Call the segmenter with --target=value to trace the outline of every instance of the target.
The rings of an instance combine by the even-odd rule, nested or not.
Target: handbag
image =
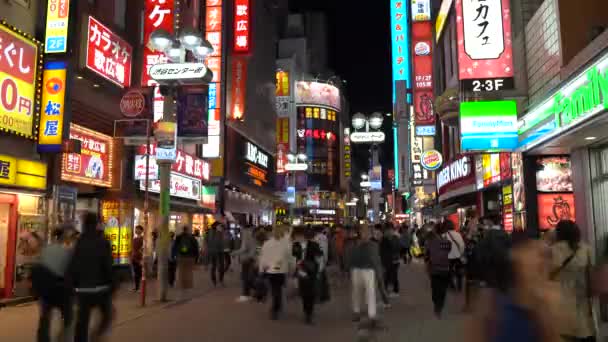
[[[453,237],[450,233],[449,231],[445,233],[449,236],[449,237],[452,242],[456,245],[459,252],[461,256],[460,257],[460,261],[463,263],[461,264],[465,264],[467,263],[467,259],[463,250],[460,245]]]

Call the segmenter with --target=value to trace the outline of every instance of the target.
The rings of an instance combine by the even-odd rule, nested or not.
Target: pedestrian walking
[[[65,225],[53,231],[51,238],[51,243],[43,249],[38,263],[33,266],[32,271],[32,286],[34,291],[39,298],[40,315],[37,336],[37,342],[51,342],[50,329],[52,312],[55,308],[59,310],[63,320],[63,325],[57,340],[60,341],[68,341],[73,320],[73,297],[72,290],[66,282],[66,273],[71,257],[71,252],[63,242],[68,230],[73,230],[73,227]]]
[[[217,221],[212,224],[211,228],[207,233],[205,237],[205,250],[206,250],[211,263],[211,279],[214,286],[217,286],[218,279],[222,287],[224,284],[225,261],[224,252],[224,244],[223,225]]]
[[[362,297],[365,297],[365,302],[367,305],[367,312],[371,327],[376,327],[378,323],[376,300],[376,289],[377,283],[376,278],[381,276],[380,270],[381,268],[381,263],[379,254],[378,245],[370,240],[372,233],[367,225],[363,225],[359,228],[360,240],[352,249],[349,259],[352,285],[352,293],[353,321],[358,322],[361,320],[361,315]]]
[[[559,281],[561,291],[560,312],[571,313],[571,317],[558,326],[559,333],[563,336],[565,341],[571,341],[590,342],[595,341],[596,332],[593,316],[593,307],[590,289],[591,289],[591,251],[588,245],[582,242],[580,230],[577,224],[570,220],[561,220],[556,227],[556,241],[551,248],[552,261],[550,271],[551,280]]]
[[[327,233],[324,226],[319,226],[311,230],[315,233],[314,241],[318,244],[322,251],[322,255],[317,256],[317,260],[319,267],[319,275],[317,279],[317,299],[320,303],[324,303],[329,301],[331,296],[330,291],[329,278],[328,280],[326,269],[328,264],[329,258],[329,241],[327,237]]]
[[[464,255],[465,249],[465,244],[462,235],[457,231],[455,229],[453,222],[447,220],[443,222],[445,234],[443,234],[443,238],[450,241],[451,247],[448,257],[450,266],[450,280],[449,287],[458,291],[461,292],[463,283],[463,269],[465,257]]]
[[[316,287],[317,280],[320,274],[319,257],[323,253],[321,248],[315,240],[315,233],[308,229],[305,233],[305,240],[296,242],[300,247],[302,252],[298,254],[302,257],[297,258],[296,276],[298,281],[298,288],[302,302],[302,306],[305,317],[305,324],[313,324],[314,312],[314,308],[316,300]]]
[[[272,299],[271,312],[271,320],[277,320],[282,309],[283,293],[283,288],[285,284],[288,271],[288,267],[291,256],[291,249],[284,237],[284,228],[281,226],[277,226],[273,229],[271,238],[266,241],[262,247],[260,255],[259,268],[259,272],[264,273],[270,283]]]
[[[389,296],[398,297],[400,292],[399,283],[399,276],[398,274],[400,262],[400,242],[394,227],[392,224],[388,224],[380,242],[380,254],[384,272],[384,283],[386,291],[389,292]],[[392,286],[392,292],[390,292],[388,288]]]
[[[543,250],[542,242],[528,238],[525,232],[519,233],[514,232],[510,244],[495,248],[495,257],[489,261],[495,284],[482,290],[474,312],[466,321],[465,341],[478,342],[508,342],[512,341],[523,342],[556,342],[563,341],[558,334],[558,329],[563,323],[563,316],[559,306],[560,301],[559,288],[555,282],[549,281],[546,269],[546,260]]]
[[[140,285],[142,276],[143,268],[143,251],[144,239],[143,234],[144,230],[141,225],[137,225],[135,229],[135,235],[132,242],[131,261],[133,287],[132,291],[137,292],[140,290]]]
[[[407,225],[403,224],[400,237],[401,256],[402,256],[404,263],[404,264],[408,264],[412,259],[411,249],[412,243],[412,235]]]
[[[170,233],[170,252],[168,260],[168,280],[170,288],[175,286],[177,268],[177,250],[175,247],[175,234],[172,230]]]
[[[385,273],[385,269],[382,263],[382,259],[380,256],[381,265],[376,270],[375,276],[377,291],[380,296],[380,299],[385,309],[390,307],[389,297],[387,289],[384,278]],[[379,254],[380,252],[380,244],[382,240],[382,227],[380,224],[376,224],[373,229],[370,241],[376,245],[376,248]]]
[[[199,252],[199,247],[195,237],[192,235],[190,226],[185,225],[183,229],[182,233],[176,237],[173,247],[174,249],[173,254],[177,256],[177,266],[180,288],[184,290],[193,288],[193,273],[195,262]]]
[[[446,294],[450,279],[449,268],[450,265],[448,256],[451,249],[451,243],[443,237],[444,229],[441,224],[436,224],[434,230],[428,234],[426,240],[425,257],[427,265],[427,270],[430,276],[432,299],[434,308],[434,312],[437,318],[440,318],[445,304]]]
[[[254,269],[255,265],[256,249],[256,241],[253,234],[253,226],[247,225],[241,230],[241,245],[239,249],[233,252],[233,256],[240,258],[241,268],[241,276],[242,290],[241,295],[237,300],[237,302],[247,302],[251,300],[251,293],[254,287],[255,275],[256,274]]]
[[[75,342],[87,342],[89,338],[89,326],[92,309],[98,309],[100,313],[100,319],[98,327],[92,333],[94,340],[98,340],[109,331],[113,312],[112,295],[115,288],[113,279],[112,268],[113,263],[111,245],[104,237],[100,229],[97,214],[89,212],[84,215],[82,222],[82,233],[73,250],[73,256],[68,271],[68,277],[72,280],[77,297],[79,307],[75,334]]]
[[[201,231],[202,230],[196,229],[193,234],[197,242],[199,247],[198,254],[196,260],[196,264],[202,264],[203,262],[203,252],[204,240]]]
[[[224,272],[225,273],[232,270],[231,269],[232,261],[231,254],[234,249],[235,240],[232,233],[231,233],[229,229],[225,229],[223,233],[224,233],[224,247],[223,252],[225,269]]]
[[[344,276],[347,272],[346,266],[344,258],[344,253],[346,236],[345,227],[341,225],[337,225],[334,238],[335,240],[335,248],[337,260],[341,273]]]

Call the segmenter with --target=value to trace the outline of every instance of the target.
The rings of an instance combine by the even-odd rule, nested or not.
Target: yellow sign
[[[435,33],[436,31],[436,41],[439,41],[440,38],[447,18],[450,10],[451,9],[453,0],[443,0],[439,11],[437,15],[436,22],[435,27],[436,25]]]
[[[46,189],[46,183],[47,165],[40,162],[26,160],[22,160],[12,157],[4,155],[0,155],[0,185],[4,185],[15,186],[38,189]]]
[[[47,17],[45,35],[45,53],[65,53],[67,50],[68,24],[69,20],[69,12],[70,0],[48,0],[47,11]]]
[[[38,56],[38,46],[35,41],[17,33],[16,29],[0,23],[0,46],[2,50],[2,58],[0,58],[0,130],[17,133],[19,135],[33,138],[33,124],[36,114],[35,106],[36,102],[36,77],[38,70],[37,60]]]
[[[505,185],[507,186],[503,186],[502,190],[503,198],[503,203],[505,206],[510,205],[513,203],[513,198],[512,193],[513,193],[512,189],[512,185]]]
[[[64,123],[66,83],[67,63],[63,61],[49,61],[44,64],[42,91],[42,101],[39,131],[39,141],[38,152],[61,152],[61,147]]]

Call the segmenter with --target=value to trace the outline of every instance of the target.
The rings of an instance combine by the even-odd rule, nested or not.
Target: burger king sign
[[[441,153],[435,150],[430,150],[423,152],[421,156],[421,164],[423,168],[430,171],[434,171],[438,169],[442,166],[443,160]]]

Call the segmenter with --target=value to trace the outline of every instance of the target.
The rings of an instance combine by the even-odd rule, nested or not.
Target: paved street
[[[319,307],[316,325],[312,327],[303,325],[299,300],[294,299],[288,300],[286,312],[279,321],[269,321],[267,304],[250,303],[238,304],[234,300],[239,294],[235,274],[231,274],[228,288],[210,289],[207,285],[184,296],[192,298],[163,305],[155,304],[143,309],[137,308],[134,294],[121,293],[116,304],[119,315],[115,323],[110,341],[223,341],[227,342],[248,341],[283,341],[287,338],[290,342],[329,341],[355,341],[355,326],[350,322],[349,293],[347,284],[334,286],[332,302]],[[461,341],[461,303],[459,298],[450,298],[447,312],[443,320],[436,320],[432,314],[428,284],[420,265],[402,267],[401,277],[403,290],[401,297],[393,301],[393,308],[381,314],[389,329],[378,336],[378,341],[420,342],[433,341]],[[36,306],[32,304],[0,311],[0,329],[4,341],[33,341],[36,323]],[[198,284],[207,284],[201,271]]]

